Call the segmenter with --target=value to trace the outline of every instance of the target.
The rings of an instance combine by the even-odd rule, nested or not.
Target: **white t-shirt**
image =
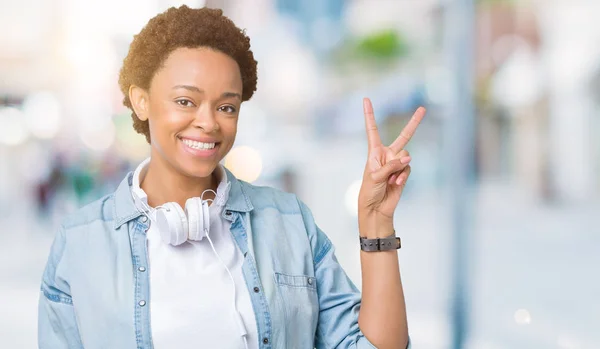
[[[200,241],[188,241],[178,246],[169,245],[162,241],[156,224],[151,223],[147,238],[150,278],[151,327],[154,347],[158,349],[212,348],[245,349],[236,321],[233,300],[234,287],[225,268],[214,253],[207,238]],[[223,206],[215,202],[209,207],[210,219],[209,235],[217,252],[232,274],[235,281],[236,304],[247,331],[248,349],[258,349],[257,327],[249,293],[242,272],[243,256],[230,232],[230,222],[221,217]],[[132,188],[142,199],[146,197],[139,185],[144,177],[149,159],[139,165],[134,174],[140,179]],[[221,181],[217,190],[217,196],[223,196],[227,200],[228,193],[227,176],[221,166],[217,170],[221,172]]]

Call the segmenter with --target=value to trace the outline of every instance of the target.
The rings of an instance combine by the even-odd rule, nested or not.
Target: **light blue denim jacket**
[[[239,180],[226,170],[231,186],[230,196],[223,213],[223,218],[231,221],[231,232],[244,257],[243,272],[256,318],[260,348],[375,348],[359,330],[358,321],[361,296],[336,259],[331,241],[316,225],[309,209],[293,195],[265,187],[254,186]],[[84,348],[89,349],[152,348],[149,278],[146,237],[149,221],[135,209],[130,190],[133,173],[129,173],[114,193],[84,207],[64,220],[55,238],[43,276],[39,304],[38,337],[39,349]]]

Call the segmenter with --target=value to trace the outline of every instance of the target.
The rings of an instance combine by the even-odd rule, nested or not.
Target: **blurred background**
[[[123,107],[117,83],[118,71],[134,34],[153,16],[171,6],[219,7],[249,34],[259,66],[258,93],[242,107],[237,142],[224,164],[244,180],[294,192],[312,208],[317,222],[336,244],[339,260],[360,288],[356,200],[366,156],[362,96],[371,97],[384,142],[391,142],[419,104],[428,107],[428,114],[408,148],[413,157],[413,172],[394,220],[404,247],[399,253],[413,347],[421,349],[463,348],[482,349],[528,348],[600,349],[600,230],[598,223],[600,196],[600,4],[599,0],[248,0],[171,1],[165,0],[1,0],[0,7],[0,348],[36,348],[37,306],[40,279],[57,225],[65,214],[114,190],[122,178],[149,154],[145,138],[133,132],[130,112]]]

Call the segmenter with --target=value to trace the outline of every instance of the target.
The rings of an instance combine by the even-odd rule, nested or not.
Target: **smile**
[[[213,149],[216,145],[216,143],[205,143],[191,140],[187,139],[181,139],[184,144],[191,148],[199,150],[208,150]]]
[[[204,158],[211,158],[217,155],[220,144],[219,142],[202,142],[185,138],[177,137],[181,142],[184,151],[189,154],[195,157]]]

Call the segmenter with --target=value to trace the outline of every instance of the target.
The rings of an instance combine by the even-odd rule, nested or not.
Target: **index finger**
[[[410,140],[414,134],[421,121],[425,117],[426,109],[423,107],[419,107],[415,112],[411,118],[408,123],[403,129],[400,134],[393,143],[388,147],[397,153],[401,151],[407,144]]]
[[[369,98],[363,98],[363,106],[368,143],[369,149],[375,148],[377,146],[381,144],[380,136],[379,135],[377,126],[374,115],[373,110],[372,104]]]

